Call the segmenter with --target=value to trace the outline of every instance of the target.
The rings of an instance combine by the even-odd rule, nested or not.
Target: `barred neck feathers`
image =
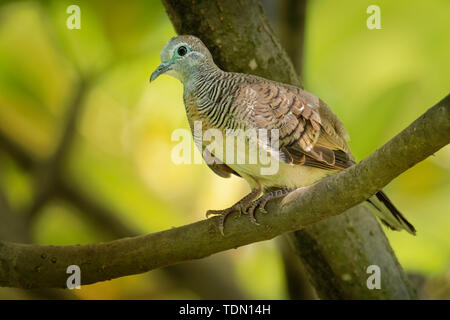
[[[193,103],[192,104],[186,103],[186,108],[196,108],[196,110],[187,110],[188,114],[194,112],[198,113],[202,119],[206,120],[210,127],[221,129],[237,129],[241,127],[231,116],[235,111],[234,98],[239,87],[240,79],[234,73],[230,73],[223,71],[216,66],[206,65],[198,67],[184,83],[185,96],[189,96]]]

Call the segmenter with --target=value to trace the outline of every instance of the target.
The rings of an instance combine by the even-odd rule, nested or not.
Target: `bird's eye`
[[[178,55],[180,56],[184,56],[187,52],[188,51],[186,47],[184,46],[180,46],[177,51]]]

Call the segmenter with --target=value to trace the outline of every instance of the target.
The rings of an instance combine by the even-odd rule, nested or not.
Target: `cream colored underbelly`
[[[238,173],[248,182],[251,188],[259,188],[266,189],[272,187],[294,189],[310,185],[327,176],[336,172],[307,166],[290,164],[280,161],[277,151],[257,146],[261,143],[253,141],[251,142],[247,140],[244,146],[238,147],[237,143],[233,143],[233,148],[227,148],[225,142],[218,148],[212,149],[205,145],[209,150],[213,154],[224,163]]]
[[[274,187],[293,189],[310,185],[329,175],[330,175],[336,172],[316,168],[299,165],[293,165],[282,162],[279,162],[278,172],[271,175],[261,174],[261,165],[255,164],[226,164],[242,176],[249,184],[253,188],[260,187],[263,189]]]

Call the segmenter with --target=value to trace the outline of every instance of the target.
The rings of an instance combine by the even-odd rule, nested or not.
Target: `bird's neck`
[[[190,122],[197,121],[202,121],[206,127],[220,129],[228,126],[228,118],[223,115],[229,115],[229,111],[234,93],[237,89],[237,83],[233,79],[233,74],[224,71],[213,65],[202,65],[192,71],[187,79],[183,81],[184,87],[184,100],[187,114]]]
[[[220,80],[221,76],[225,73],[213,63],[202,63],[196,66],[192,66],[182,81],[186,92],[193,93],[204,90],[204,88],[208,83],[213,84]]]

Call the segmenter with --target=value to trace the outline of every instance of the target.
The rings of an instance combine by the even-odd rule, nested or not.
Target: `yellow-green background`
[[[249,190],[244,182],[236,178],[222,180],[204,165],[175,165],[171,160],[171,150],[176,143],[170,140],[173,129],[188,128],[182,100],[182,86],[177,80],[164,76],[149,85],[149,76],[159,63],[159,51],[175,33],[161,3],[155,0],[101,1],[59,1],[0,1],[0,130],[31,154],[42,159],[50,155],[57,143],[66,118],[67,104],[73,93],[79,73],[99,75],[97,82],[90,88],[77,129],[74,144],[64,168],[64,177],[74,186],[119,215],[142,233],[162,230],[202,219],[206,210],[230,205]],[[303,82],[305,88],[322,98],[343,121],[352,139],[350,145],[357,159],[362,159],[395,135],[448,93],[450,86],[450,2],[446,0],[434,1],[320,1],[309,2],[307,15]],[[392,199],[418,230],[417,238],[403,232],[386,232],[400,261],[407,272],[418,272],[432,278],[448,274],[450,267],[450,151],[447,147],[400,176],[386,188]],[[263,242],[221,254],[231,260],[235,279],[249,298],[288,298],[278,247],[272,242]],[[45,244],[68,244],[93,242],[105,240],[104,234],[82,218],[72,206],[60,201],[53,201],[41,211],[33,229],[34,241]],[[195,294],[168,281],[158,270],[148,274],[128,277],[84,287],[75,293],[83,298],[196,298]],[[18,213],[30,204],[33,194],[30,174],[22,170],[0,147],[1,188]],[[66,29],[66,7],[77,3],[81,8],[81,30]],[[368,30],[366,7],[377,3],[381,9],[381,30]],[[3,298],[13,291],[4,291]]]

